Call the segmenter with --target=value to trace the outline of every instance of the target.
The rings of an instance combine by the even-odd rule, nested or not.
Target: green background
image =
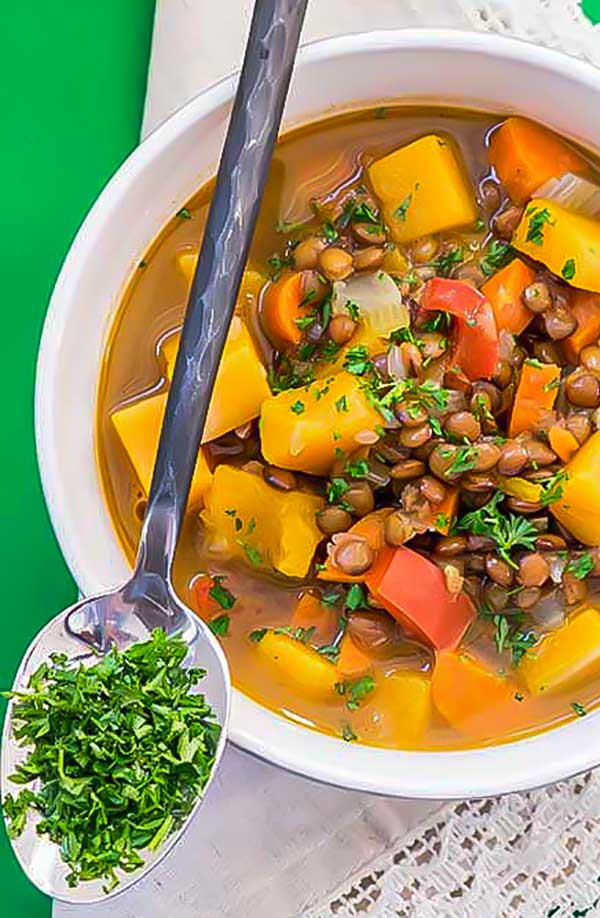
[[[141,121],[153,14],[154,0],[12,0],[0,0],[0,85],[2,89],[3,142],[0,146],[0,173],[3,177],[3,218],[0,228],[0,276],[2,283],[3,436],[0,457],[2,507],[3,601],[4,636],[0,658],[0,686],[9,686],[24,647],[47,618],[74,600],[75,588],[62,561],[46,515],[36,468],[32,419],[35,355],[47,302],[60,265],[78,225],[103,185],[136,143]],[[4,834],[0,830],[0,879],[2,883],[2,915],[34,918],[49,916],[49,901],[35,892],[19,871]],[[593,21],[600,22],[600,0],[583,0],[583,8]]]
[[[0,0],[0,84],[2,91],[0,170],[2,177],[2,220],[0,226],[0,277],[2,281],[2,443],[0,458],[2,504],[3,636],[0,657],[0,687],[9,687],[17,664],[28,641],[49,617],[74,600],[75,588],[61,558],[46,515],[36,467],[32,418],[35,357],[45,310],[60,265],[79,224],[105,183],[139,139],[155,0]],[[22,875],[10,851],[4,832],[0,830],[1,913],[8,918],[39,918],[50,914],[50,902],[34,890]]]

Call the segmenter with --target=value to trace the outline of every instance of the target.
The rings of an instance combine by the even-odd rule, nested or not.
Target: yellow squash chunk
[[[528,205],[514,234],[512,242],[515,248],[547,266],[555,274],[575,286],[589,291],[600,292],[600,222],[568,210],[548,199],[536,198]]]
[[[374,162],[369,169],[369,177],[374,191],[380,202],[385,220],[395,241],[405,243],[431,233],[436,233],[473,224],[478,216],[475,201],[457,152],[448,140],[437,135],[426,135]]]
[[[531,693],[539,694],[576,686],[600,673],[600,611],[593,607],[588,607],[570,617],[567,623],[554,632],[544,637],[523,660],[519,668],[519,673]]]
[[[211,399],[202,442],[209,442],[257,417],[262,403],[271,394],[265,369],[259,357],[247,327],[240,317],[234,315],[228,334]],[[161,352],[167,378],[171,380],[179,341],[179,334],[168,336],[162,346]]]
[[[310,386],[299,389],[287,390],[264,401],[261,409],[260,432],[263,455],[268,462],[283,468],[297,470],[317,475],[327,474],[336,458],[336,448],[346,452],[356,449],[361,443],[355,437],[362,431],[373,431],[383,422],[380,414],[369,402],[361,387],[359,378],[343,371],[314,382]]]
[[[238,308],[246,305],[248,296],[257,298],[267,279],[259,272],[253,269],[248,269],[244,272],[238,296]],[[191,285],[198,257],[198,251],[191,249],[185,249],[179,251],[176,255],[176,265],[178,270],[183,276],[187,283]]]
[[[379,682],[373,696],[373,702],[386,726],[391,726],[394,743],[400,746],[411,745],[420,740],[428,725],[431,714],[431,680],[429,676],[416,672],[397,670]]]
[[[334,689],[338,676],[335,666],[316,651],[285,634],[278,634],[269,630],[256,645],[257,653],[272,671],[274,671],[283,685],[295,688],[315,700],[337,702],[339,698]]]
[[[550,510],[563,525],[579,540],[588,546],[600,546],[600,431],[597,431],[581,446],[573,458],[565,467],[567,478],[562,484],[562,494],[561,499],[550,505]]]
[[[317,545],[323,537],[316,524],[315,515],[323,506],[323,500],[318,496],[300,491],[281,492],[268,485],[260,475],[223,464],[216,467],[212,486],[205,500],[206,508],[201,517],[207,527],[213,551],[241,557],[258,567],[268,565],[290,577],[302,577],[306,575]]]
[[[111,416],[113,426],[131,462],[143,492],[148,495],[150,483],[167,397],[165,392],[139,400],[115,411]],[[190,491],[189,506],[202,503],[204,495],[211,485],[212,476],[202,449],[200,449]]]

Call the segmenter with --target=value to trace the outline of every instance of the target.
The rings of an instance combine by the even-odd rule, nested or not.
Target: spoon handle
[[[214,382],[236,301],[281,119],[308,0],[256,0],[244,59],[189,300],[162,427],[139,548],[136,575],[153,574],[168,580],[183,518]],[[233,390],[228,396],[234,400],[237,393]]]

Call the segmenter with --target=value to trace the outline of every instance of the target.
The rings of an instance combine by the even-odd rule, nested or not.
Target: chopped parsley
[[[489,537],[495,542],[498,555],[512,567],[516,569],[517,565],[513,560],[510,553],[514,547],[520,546],[529,549],[535,549],[535,539],[540,533],[526,517],[510,513],[505,515],[501,513],[498,505],[505,497],[499,491],[490,501],[481,508],[466,514],[459,521],[456,528],[460,531],[468,531],[475,535]]]
[[[354,375],[364,375],[371,366],[368,349],[365,345],[356,345],[348,349],[345,356],[343,367],[346,371]]]
[[[464,248],[461,244],[450,249],[435,260],[434,265],[436,271],[439,276],[448,277],[452,272],[454,268],[464,260]]]
[[[322,229],[322,234],[325,240],[329,243],[336,241],[339,237],[339,233],[331,221],[324,222]]]
[[[447,470],[449,474],[454,475],[462,474],[473,469],[477,463],[478,455],[477,447],[471,446],[461,446],[456,449],[455,457]],[[444,458],[444,452],[442,451],[442,455]]]
[[[341,396],[335,403],[335,407],[338,412],[348,412],[349,410],[346,395]]]
[[[356,741],[358,738],[350,724],[346,723],[342,726],[341,735],[344,741],[349,742]]]
[[[522,616],[517,614],[511,615],[510,622],[506,615],[496,614],[492,618],[495,629],[494,639],[498,653],[510,651],[513,665],[518,666],[525,655],[537,641],[537,637],[532,630],[524,631],[521,626]]]
[[[345,608],[351,611],[355,611],[358,609],[367,607],[367,600],[362,586],[357,583],[353,583],[349,589],[345,601]]]
[[[355,322],[359,320],[359,307],[357,303],[351,300],[347,300],[345,306],[346,311],[347,311],[350,318]]]
[[[349,489],[349,485],[344,478],[334,477],[327,485],[327,499],[329,503],[337,503],[342,500],[344,495]]]
[[[529,219],[526,241],[532,243],[537,246],[542,246],[544,241],[544,227],[546,223],[551,226],[556,223],[552,218],[550,212],[546,207],[538,209],[535,204],[527,209],[526,214]]]
[[[514,249],[509,243],[493,240],[487,248],[486,253],[480,264],[481,269],[486,276],[490,276],[500,269],[509,264],[514,258],[516,253]]]
[[[541,483],[541,487],[539,500],[543,507],[547,507],[561,499],[563,495],[563,484],[569,477],[567,472],[563,468]]]
[[[413,193],[411,192],[406,195],[406,196],[398,208],[395,209],[393,213],[393,217],[400,220],[402,222],[406,222],[407,216],[407,212],[412,202],[413,198]],[[418,183],[415,187],[415,191],[418,189]]]
[[[570,704],[572,709],[579,718],[587,715],[587,711],[583,704],[578,702],[574,702]]]
[[[192,214],[188,208],[182,207],[176,214],[177,217],[183,220],[192,220]]]
[[[297,415],[304,413],[305,409],[305,405],[301,400],[297,400],[295,403],[290,406],[290,410]]]
[[[566,566],[566,570],[574,575],[576,579],[581,580],[585,579],[592,571],[595,567],[595,563],[593,557],[590,552],[586,552],[578,558],[570,560]]]
[[[267,263],[272,270],[272,279],[276,280],[282,270],[288,267],[292,267],[294,263],[292,256],[282,256],[275,254],[267,258]]]
[[[261,628],[253,630],[249,634],[249,639],[254,643],[259,643],[263,639],[266,634],[268,630],[267,628]]]
[[[346,707],[350,710],[356,710],[360,704],[375,688],[375,682],[372,676],[366,675],[355,680],[348,680],[335,683],[335,688],[338,693],[343,696],[347,696]]]
[[[566,281],[570,281],[575,277],[576,271],[576,264],[574,258],[568,258],[565,262],[561,270],[561,275]]]
[[[262,555],[252,544],[245,540],[236,540],[245,553],[248,560],[253,567],[259,567],[263,561]]]
[[[344,473],[348,475],[351,478],[366,478],[369,474],[369,464],[366,459],[361,459],[359,460],[347,462],[344,469]]]
[[[213,578],[215,581],[213,585],[208,592],[210,597],[216,601],[223,609],[230,610],[234,605],[236,601],[236,597],[232,592],[222,585],[221,579]]]
[[[226,636],[228,633],[230,621],[230,616],[226,613],[225,613],[211,620],[208,624],[208,626],[212,633],[218,636]]]

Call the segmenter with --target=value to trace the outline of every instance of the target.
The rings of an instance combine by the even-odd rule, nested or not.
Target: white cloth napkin
[[[263,763],[230,746],[227,750],[218,777],[198,818],[182,842],[147,879],[109,904],[82,908],[55,903],[53,918],[218,918],[295,918],[308,908],[320,914],[320,903],[327,903],[335,890],[387,851],[396,850],[403,837],[440,807],[437,803],[391,800],[319,785]],[[591,57],[600,53],[596,34],[586,25],[575,0],[312,0],[303,31],[303,41],[351,32],[414,26],[493,28],[557,44]],[[202,89],[239,67],[253,0],[158,0],[143,130],[144,137]],[[384,914],[373,908],[368,915]]]

